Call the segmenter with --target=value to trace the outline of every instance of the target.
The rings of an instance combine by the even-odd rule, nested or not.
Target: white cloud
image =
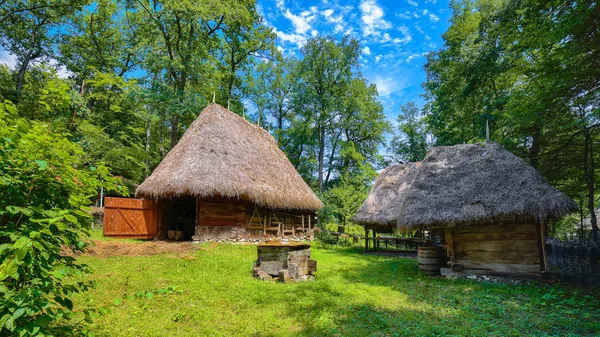
[[[409,5],[417,7],[415,6],[418,6],[418,3],[417,2],[412,0],[409,0],[407,1]]]
[[[404,26],[400,26],[398,29],[402,34],[403,36],[400,38],[396,38],[392,41],[397,44],[403,43],[407,43],[411,41],[412,41],[412,35],[411,35],[409,30],[408,27]]]
[[[329,9],[325,10],[321,12],[323,16],[326,16],[324,17],[328,18],[333,14],[334,10],[332,9]]]
[[[284,0],[277,0],[276,3],[276,7],[281,10],[284,10],[286,8],[284,2]]]
[[[56,64],[58,63],[54,60],[53,59],[50,63],[57,72],[58,77],[61,78],[67,78],[70,76],[71,76],[75,74],[66,69],[66,67]]]
[[[362,49],[362,53],[366,55],[371,55],[371,51],[369,47],[367,46],[366,46]]]
[[[434,14],[430,14],[429,17],[430,20],[434,22],[435,22],[439,21],[439,17],[438,16]]]
[[[410,11],[406,11],[403,13],[396,13],[395,16],[401,19],[411,19],[412,17],[412,13]]]
[[[289,34],[279,31],[275,28],[274,31],[281,40],[285,42],[289,42],[295,44],[300,48],[306,43],[306,37],[303,36],[299,34]]]
[[[390,41],[391,39],[390,35],[388,33],[384,33],[384,34],[381,40],[379,41],[383,43]]]
[[[424,54],[419,53],[415,53],[410,55],[409,55],[406,60],[407,63],[411,61],[413,59],[423,56]]]
[[[284,17],[291,21],[294,27],[297,34],[304,34],[311,29],[311,25],[308,23],[314,19],[314,16],[308,16],[311,12],[305,11],[299,16],[293,14],[287,9],[284,14]],[[307,12],[309,14],[302,15]]]
[[[6,51],[2,50],[1,52],[0,50],[0,63],[2,63],[6,65],[10,68],[12,68],[16,66],[17,62],[17,60],[15,56],[11,54]]]
[[[374,82],[377,88],[378,92],[381,96],[387,96],[401,89],[399,83],[396,82],[393,78],[389,77],[384,77],[376,76]]]
[[[379,63],[381,61],[382,57],[381,55],[377,55],[375,58],[375,63]]]
[[[382,8],[378,6],[375,0],[362,0],[359,7],[362,13],[362,20],[364,24],[363,35],[366,36],[373,35],[377,36],[381,34],[377,30],[384,29],[389,29],[392,25],[387,21],[383,19],[384,15]]]
[[[75,74],[67,70],[64,66],[60,65],[56,59],[47,59],[45,60],[32,62],[31,65],[38,65],[42,63],[46,63],[54,69],[55,69],[58,77],[61,78],[67,78]],[[16,67],[17,63],[17,57],[4,50],[0,50],[0,64],[4,64],[10,68]]]
[[[311,36],[314,37],[318,35],[318,31],[316,30],[312,30],[311,32]]]

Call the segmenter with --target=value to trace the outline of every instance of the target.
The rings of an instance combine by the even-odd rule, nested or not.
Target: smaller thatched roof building
[[[206,108],[192,124],[177,144],[166,156],[154,171],[136,190],[136,197],[158,200],[174,200],[178,199],[197,200],[195,210],[190,206],[186,212],[183,206],[173,210],[173,215],[196,212],[196,235],[200,226],[221,226],[218,231],[225,231],[225,227],[247,228],[253,220],[257,226],[271,227],[271,219],[266,226],[265,213],[276,210],[297,214],[312,214],[323,207],[322,203],[302,178],[269,133],[216,103]],[[290,221],[282,221],[283,215],[279,215],[276,222],[289,225]],[[238,229],[226,228],[231,232],[239,233]],[[247,216],[241,213],[249,212]]]
[[[423,162],[400,165],[392,165],[380,174],[368,196],[353,219],[358,223],[386,225],[394,223],[401,227],[436,226],[444,227],[478,223],[482,221],[491,222],[532,222],[561,217],[578,209],[577,203],[547,183],[535,169],[516,156],[508,152],[495,143],[486,143],[436,147],[429,150]]]
[[[447,256],[451,258],[453,263],[460,263],[467,268],[498,272],[531,273],[543,266],[544,227],[539,224],[551,219],[557,219],[579,208],[574,201],[547,183],[536,170],[521,159],[492,143],[437,147],[430,149],[422,162],[411,164],[390,166],[380,174],[368,196],[352,220],[369,227],[390,226],[412,229],[416,228],[441,229],[446,243]]]

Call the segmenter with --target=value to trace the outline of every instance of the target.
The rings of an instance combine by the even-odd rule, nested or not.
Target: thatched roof
[[[353,219],[358,222],[384,226],[392,225],[395,226],[397,221],[397,215],[398,205],[404,204],[412,182],[416,175],[416,163],[409,163],[407,164],[400,164],[390,165],[380,173],[369,194],[357,213]]]
[[[535,169],[516,156],[506,151],[494,143],[438,147],[430,149],[422,162],[414,164],[392,166],[381,173],[369,195],[354,217],[354,221],[363,224],[382,225],[394,223],[400,227],[433,226],[452,226],[462,224],[471,224],[497,222],[526,222],[560,217],[578,209],[577,204],[561,192],[548,184]]]
[[[136,197],[156,199],[182,196],[243,198],[262,206],[274,209],[316,211],[324,206],[311,189],[300,176],[271,135],[261,128],[250,123],[241,117],[217,104],[212,104],[204,110],[185,133],[179,142],[167,155],[150,176],[136,189]]]

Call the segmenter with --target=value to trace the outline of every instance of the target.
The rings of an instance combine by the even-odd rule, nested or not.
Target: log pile
[[[257,259],[254,263],[252,271],[254,277],[258,278],[264,281],[270,281],[277,280],[284,283],[308,281],[315,279],[313,274],[317,269],[317,262],[310,259],[310,244],[304,243],[265,243],[257,246]]]

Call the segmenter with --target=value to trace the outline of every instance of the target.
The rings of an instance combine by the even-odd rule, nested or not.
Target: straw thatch
[[[565,195],[548,184],[537,171],[522,160],[493,143],[471,144],[432,148],[422,162],[412,165],[412,169],[399,170],[393,166],[382,172],[366,200],[361,206],[354,218],[357,223],[381,225],[393,223],[401,227],[432,226],[452,226],[462,224],[469,224],[503,222],[529,222],[561,217],[578,209],[577,204]]]
[[[136,189],[136,196],[154,199],[184,196],[210,197],[215,196],[246,199],[261,206],[273,209],[316,211],[324,206],[311,189],[300,176],[286,156],[279,148],[274,138],[260,127],[252,124],[241,117],[217,104],[212,104],[204,110],[185,133],[179,142],[167,155],[151,175]]]
[[[397,215],[398,205],[404,204],[411,183],[416,175],[416,168],[417,164],[413,163],[391,165],[381,172],[374,184],[367,198],[363,203],[355,217],[354,220],[360,223],[365,223],[384,226],[395,225],[397,221]]]

